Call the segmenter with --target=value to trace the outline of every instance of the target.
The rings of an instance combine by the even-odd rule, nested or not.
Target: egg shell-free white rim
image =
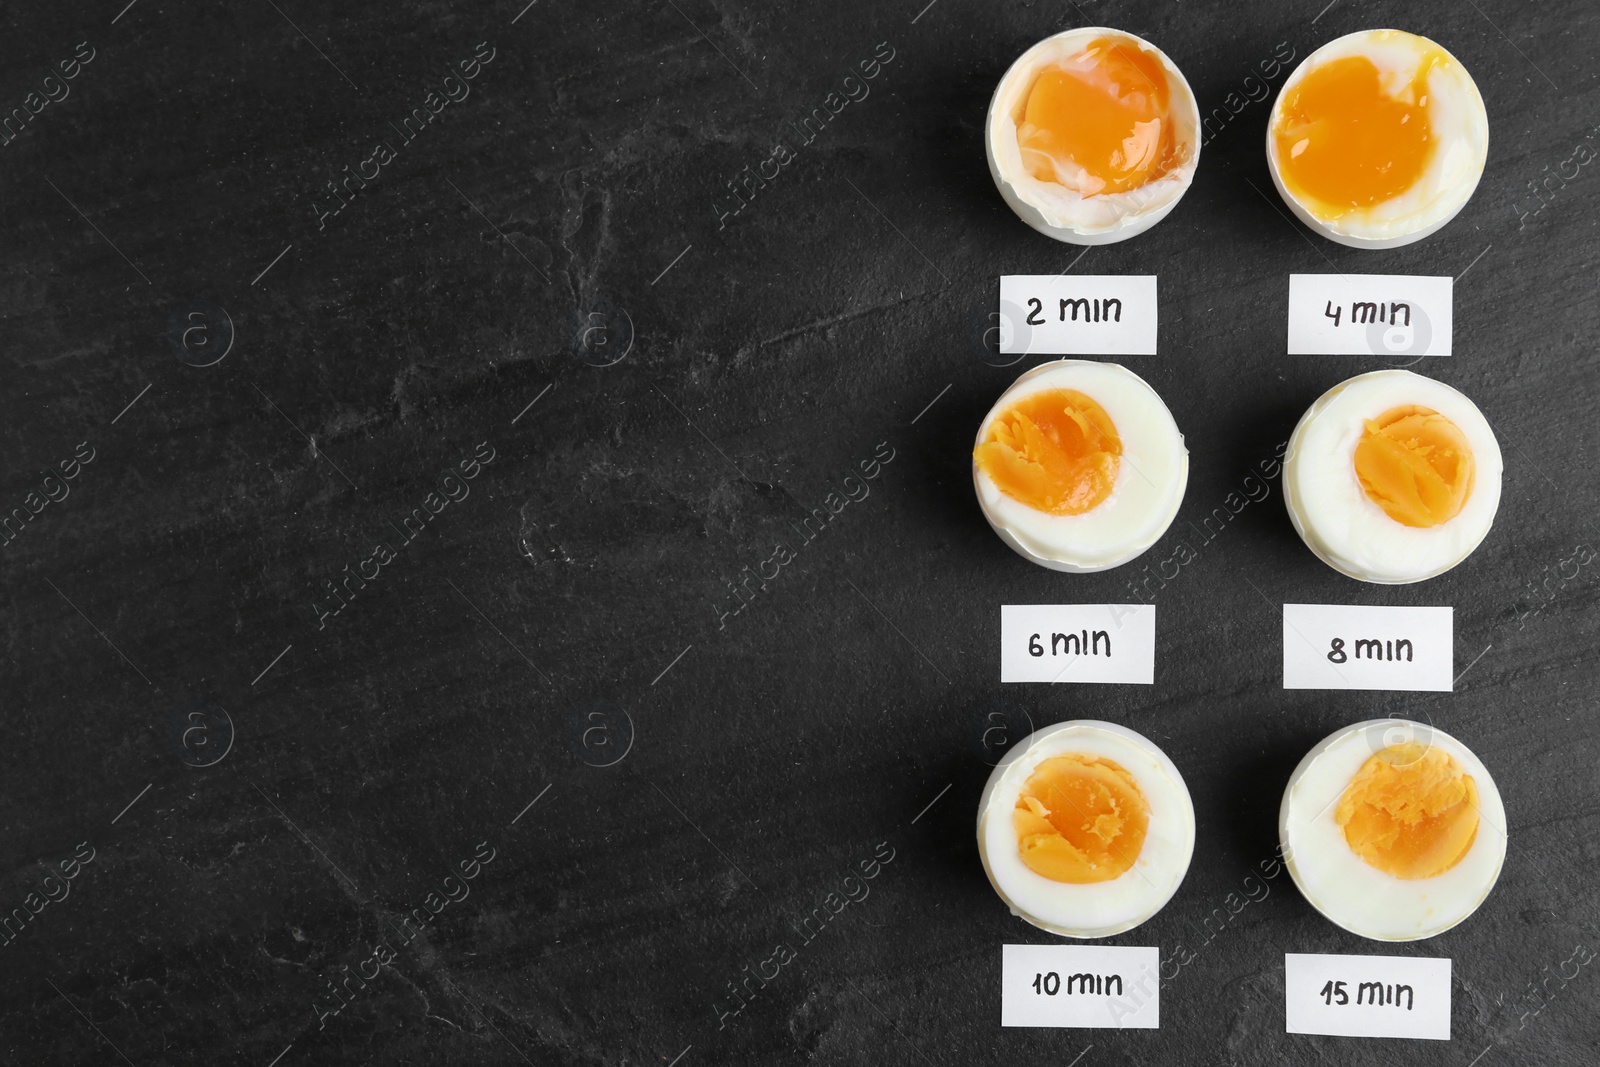
[[[1180,772],[1170,758],[1148,738],[1126,727],[1098,720],[1071,720],[1039,729],[1013,747],[992,771],[978,803],[977,840],[979,855],[991,884],[1013,914],[1039,928],[1064,937],[1084,939],[1110,936],[1136,927],[1160,911],[1180,887],[1192,857],[1196,829],[1192,801]],[[1021,863],[1011,818],[1020,789],[1040,761],[1069,751],[1097,754],[1116,761],[1133,775],[1151,810],[1145,845],[1135,865],[1117,879],[1088,885],[1073,885],[1042,878]],[[1086,925],[1052,921],[1012,899],[1021,892],[1050,896],[1064,910],[1095,904],[1094,899],[1115,895],[1124,905],[1123,912]],[[1002,878],[1012,885],[1012,894],[1000,884]],[[1168,857],[1167,867],[1150,861]],[[1007,873],[997,876],[997,864]],[[1115,887],[1112,893],[1095,892]]]
[[[1291,775],[1280,806],[1279,835],[1286,866],[1303,897],[1322,915],[1346,931],[1377,941],[1407,941],[1425,939],[1446,932],[1472,915],[1492,891],[1502,870],[1507,846],[1506,815],[1499,791],[1486,766],[1465,744],[1436,728],[1402,719],[1379,719],[1360,722],[1329,735],[1308,752]],[[1476,782],[1479,793],[1480,822],[1477,836],[1465,857],[1441,879],[1472,863],[1483,875],[1482,887],[1474,902],[1461,913],[1430,921],[1419,902],[1415,920],[1401,915],[1392,928],[1374,934],[1383,924],[1369,918],[1375,900],[1393,908],[1401,887],[1415,886],[1420,897],[1434,879],[1410,881],[1397,879],[1367,865],[1346,844],[1334,818],[1337,801],[1360,766],[1385,745],[1374,742],[1346,748],[1352,736],[1369,732],[1379,739],[1391,727],[1408,731],[1449,753]],[[1307,888],[1339,849],[1343,858],[1353,859],[1367,889],[1340,900],[1321,899]],[[1314,767],[1326,757],[1334,761],[1322,769],[1328,781],[1338,783],[1331,797],[1312,793],[1318,782],[1303,790]],[[1316,835],[1312,840],[1294,840],[1300,805],[1309,806]]]
[[[1285,95],[1331,52],[1337,52],[1355,40],[1374,34],[1409,32],[1392,30],[1363,30],[1342,36],[1320,47],[1301,62],[1284,82],[1270,112],[1266,132],[1266,149],[1270,176],[1283,201],[1302,223],[1333,242],[1349,247],[1367,249],[1384,249],[1401,247],[1426,238],[1453,220],[1470,200],[1478,185],[1486,162],[1488,138],[1487,111],[1475,82],[1466,68],[1454,55],[1430,39],[1413,34],[1444,53],[1460,69],[1474,104],[1473,119],[1481,123],[1482,147],[1471,183],[1459,192],[1458,201],[1444,214],[1411,231],[1390,237],[1374,238],[1343,232],[1337,223],[1322,220],[1288,190],[1281,176],[1274,131]]]
[[[1103,27],[1086,27],[1062,32],[1040,41],[1023,53],[1002,76],[992,97],[985,125],[985,147],[990,173],[1002,197],[1018,217],[1034,229],[1058,241],[1076,245],[1103,245],[1123,241],[1146,231],[1170,213],[1192,183],[1201,149],[1197,98],[1181,72],[1164,52],[1144,39],[1124,31]],[[1159,181],[1174,179],[1171,191],[1165,191],[1159,201],[1132,215],[1123,215],[1114,225],[1099,228],[1073,226],[1002,173],[1014,164],[1015,172],[1022,175],[1020,154],[1007,110],[1000,103],[1013,88],[1013,81],[1032,78],[1042,55],[1079,38],[1084,42],[1105,36],[1125,38],[1159,59],[1168,76],[1170,111],[1178,121],[1179,151],[1186,153],[1183,162]],[[1008,135],[1011,143],[999,150],[1005,154],[1005,167],[997,156],[997,143],[1004,145]]]
[[[1103,554],[1054,549],[1021,531],[1003,512],[1014,510],[1032,512],[1019,502],[1007,498],[973,459],[974,488],[982,513],[1001,540],[1028,561],[1050,569],[1070,573],[1092,573],[1122,565],[1144,553],[1163,536],[1175,518],[1185,495],[1189,463],[1183,437],[1160,395],[1138,375],[1120,364],[1082,360],[1059,360],[1043,363],[1020,375],[991,408],[978,429],[973,448],[983,442],[995,417],[1014,401],[1030,393],[1059,388],[1076,388],[1097,401],[1110,415],[1124,444],[1124,456],[1119,468],[1118,489],[1125,479],[1141,478],[1134,446],[1144,442],[1156,447],[1156,438],[1169,435],[1168,442],[1179,454],[1174,488],[1167,487],[1167,498],[1145,523],[1145,532]],[[1107,374],[1147,395],[1164,420],[1139,417],[1146,413],[1121,410],[1118,400],[1103,390],[1096,392],[1095,379],[1104,381]],[[1095,515],[1116,500],[1117,487],[1111,498],[1092,511],[1080,516],[1048,516],[1035,512],[1039,522],[1094,529]],[[1143,466],[1154,469],[1148,459]]]
[[[1503,458],[1491,426],[1472,400],[1448,384],[1406,370],[1390,369],[1355,376],[1329,389],[1310,406],[1295,427],[1285,455],[1282,482],[1285,503],[1292,525],[1310,550],[1325,563],[1346,576],[1373,584],[1409,584],[1435,577],[1464,562],[1489,534],[1502,493]],[[1395,522],[1365,496],[1354,473],[1353,452],[1344,458],[1354,490],[1342,501],[1308,500],[1299,487],[1300,472],[1306,453],[1305,440],[1318,420],[1333,403],[1351,390],[1385,386],[1393,381],[1405,384],[1406,397],[1394,403],[1414,403],[1430,407],[1451,419],[1468,438],[1474,452],[1474,487],[1465,507],[1450,523],[1461,522],[1465,530],[1480,522],[1483,528],[1455,557],[1418,573],[1378,572],[1375,564],[1360,566],[1340,552],[1342,546],[1330,543],[1337,517],[1327,514],[1337,504],[1359,508],[1362,523],[1387,523],[1394,539],[1422,537],[1443,526],[1418,531]],[[1369,416],[1376,417],[1393,404],[1375,399]],[[1327,458],[1318,448],[1310,450],[1316,461]]]

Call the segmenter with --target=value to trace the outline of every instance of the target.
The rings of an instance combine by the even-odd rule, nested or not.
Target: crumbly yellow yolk
[[[1131,42],[1097,38],[1067,65],[1047,67],[1039,73],[1028,94],[1018,122],[1018,142],[1025,170],[1036,180],[1066,184],[1084,195],[1126,191],[1143,185],[1172,169],[1177,154],[1175,131],[1169,116],[1168,78],[1159,60]]]
[[[1086,754],[1066,754],[1041,761],[1024,785],[1014,812],[1014,825],[1021,859],[1032,871],[1056,882],[1084,884],[1112,880],[1129,870],[1140,854],[1148,826],[1149,808],[1131,773],[1110,759]]]
[[[1440,749],[1410,742],[1383,749],[1368,759],[1351,780],[1335,812],[1335,820],[1342,828],[1349,847],[1369,865],[1400,879],[1432,878],[1454,867],[1471,848],[1479,824],[1478,793],[1474,779],[1465,773],[1453,757]]]
[[[1402,405],[1391,409],[1376,419],[1368,420],[1354,454],[1354,468],[1367,497],[1396,521],[1411,527],[1429,527],[1445,523],[1460,513],[1470,495],[1474,478],[1474,456],[1463,432],[1447,417],[1422,406]]]
[[[1075,515],[1089,511],[1104,501],[1114,488],[1123,447],[1112,419],[1097,402],[1077,390],[1053,389],[1028,395],[1011,404],[993,420],[985,440],[973,452],[977,464],[1003,493],[1035,509],[1055,515]]]
[[[1280,175],[1287,188],[1317,216],[1332,221],[1349,213],[1387,201],[1411,188],[1425,171],[1438,143],[1428,118],[1428,72],[1450,60],[1442,51],[1425,57],[1411,81],[1396,94],[1387,91],[1378,66],[1366,56],[1347,56],[1318,65],[1285,94],[1274,133]]]

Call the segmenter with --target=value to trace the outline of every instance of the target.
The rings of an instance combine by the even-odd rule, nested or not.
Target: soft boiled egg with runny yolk
[[[1463,561],[1489,533],[1501,496],[1502,457],[1494,434],[1480,410],[1464,395],[1444,383],[1402,370],[1385,370],[1357,376],[1329,390],[1308,409],[1291,436],[1284,464],[1284,497],[1293,525],[1312,552],[1339,572],[1370,583],[1403,584],[1436,576]]]
[[[1396,30],[1370,30],[1341,37],[1314,52],[1288,77],[1271,113],[1267,138],[1269,168],[1280,193],[1300,220],[1336,242],[1356,247],[1389,248],[1417,241],[1443,226],[1469,201],[1486,162],[1488,131],[1486,108],[1471,76],[1447,50],[1427,38]]]
[[[1398,941],[1435,936],[1462,921],[1484,901],[1499,875],[1506,851],[1505,813],[1496,785],[1483,763],[1460,741],[1426,725],[1402,720],[1373,720],[1339,731],[1315,747],[1292,773],[1280,810],[1280,835],[1291,876],[1306,899],[1335,924],[1367,938]]]
[[[1195,835],[1193,806],[1181,775],[1166,754],[1141,734],[1111,723],[1081,719],[1046,727],[1018,742],[993,771],[980,800],[977,831],[980,857],[993,887],[1014,914],[1043,929],[1067,937],[1103,937],[1135,927],[1156,913],[1176,893],[1192,856]]]
[[[1157,541],[1176,516],[1187,483],[1188,455],[1169,409],[1143,379],[1119,364],[1063,360],[1043,364],[1022,375],[999,399],[980,426],[973,450],[974,485],[983,514],[1005,543],[1032,562],[1052,569],[1079,573],[1112,568],[1137,556]]]
[[[1161,63],[1152,55],[1104,37],[1090,40],[1076,56],[1041,70],[1026,97],[1016,135],[1025,168],[1033,178],[1073,188],[1085,195],[1126,192],[1168,173],[1176,163],[1177,147],[1174,127],[1169,114],[1169,89]]]
[[[1007,203],[1029,225],[1055,239],[1076,244],[1105,244],[1125,239],[1151,227],[1171,210],[1191,184],[1200,151],[1198,108],[1187,82],[1168,57],[1149,42],[1117,30],[1093,27],[1067,31],[1040,42],[1023,54],[1003,76],[991,103],[986,129],[986,144],[991,174]]]

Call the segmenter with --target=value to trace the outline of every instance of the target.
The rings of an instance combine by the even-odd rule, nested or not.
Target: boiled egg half
[[[1502,456],[1495,436],[1479,408],[1462,393],[1439,381],[1396,368],[1359,375],[1332,388],[1309,408],[1292,433],[1284,463],[1284,497],[1294,527],[1316,556],[1347,576],[1379,584],[1403,584],[1430,578],[1459,564],[1481,543],[1491,528],[1501,496]]]
[[[979,504],[990,525],[1011,548],[1034,563],[1056,570],[1081,573],[1109,569],[1140,555],[1160,538],[1176,516],[1187,483],[1188,454],[1169,408],[1143,379],[1122,365],[1079,360],[1061,360],[1042,364],[1021,375],[996,403],[979,427],[973,454],[973,477]]]
[[[1178,889],[1191,860],[1195,837],[1194,807],[1177,766],[1151,741],[1132,730],[1107,722],[1079,719],[1042,728],[1017,744],[993,770],[979,802],[977,834],[980,859],[994,889],[1014,914],[1042,929],[1074,939],[1104,937],[1136,927],[1159,911]]]
[[[1057,240],[1080,245],[1112,244],[1143,232],[1168,214],[1191,185],[1200,152],[1198,107],[1193,93],[1180,71],[1164,53],[1139,37],[1101,26],[1061,32],[1036,44],[1016,60],[1001,79],[990,105],[986,126],[986,145],[990,172],[1003,198],[1016,214],[1035,229]]]
[[[1487,897],[1502,870],[1507,844],[1505,811],[1495,784],[1483,762],[1459,740],[1424,724],[1392,719],[1362,722],[1338,731],[1313,748],[1293,771],[1280,808],[1280,836],[1288,868],[1302,895],[1323,915],[1346,930],[1374,940],[1401,941],[1431,937],[1450,929],[1471,915]]]
[[[1455,57],[1432,40],[1399,30],[1383,29],[1352,33],[1324,45],[1307,57],[1285,82],[1272,111],[1267,132],[1268,168],[1282,198],[1301,221],[1332,241],[1353,247],[1392,248],[1420,240],[1447,224],[1470,199],[1484,170],[1488,140],[1487,110],[1472,77]]]

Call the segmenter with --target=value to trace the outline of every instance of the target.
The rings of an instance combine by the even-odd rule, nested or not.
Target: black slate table
[[[4,498],[4,551],[3,942],[0,1048],[7,1063],[999,1064],[1594,1063],[1595,1022],[1597,917],[1595,452],[1597,12],[1590,3],[970,3],[756,5],[725,2],[333,5],[99,0],[11,5],[0,35]],[[1159,274],[1161,355],[1124,360],[1168,398],[1193,455],[1186,501],[1161,556],[1275,450],[1312,398],[1379,359],[1284,355],[1287,275],[1337,271],[1456,275],[1456,354],[1417,366],[1473,396],[1497,430],[1508,462],[1499,521],[1466,565],[1417,587],[1362,587],[1317,562],[1292,533],[1275,483],[1160,590],[1154,686],[1002,686],[997,679],[1000,604],[1124,602],[1142,564],[1087,577],[1045,573],[1007,551],[976,510],[967,458],[976,422],[1018,371],[984,345],[1002,273]],[[974,808],[1005,721],[1011,733],[1075,717],[1111,718],[1154,737],[1180,765],[1195,799],[1199,843],[1179,896],[1144,927],[1111,940],[1188,957],[1164,990],[1159,1032],[1001,1029],[1000,945],[1051,940],[1008,914],[985,881],[973,843]],[[1510,852],[1497,889],[1467,924],[1426,943],[1383,947],[1335,929],[1281,877],[1262,881],[1286,776],[1311,743],[1345,723],[1393,713],[1430,721],[1474,746],[1497,777],[1510,815]],[[1340,249],[1287,220],[1263,164],[1264,64],[1381,24],[1431,35],[1463,59],[1484,93],[1492,128],[1488,170],[1467,209],[1433,239],[1389,253]],[[1088,23],[1144,34],[1175,58],[1218,123],[1186,200],[1150,234],[1084,254],[1031,232],[1004,207],[986,171],[980,129],[995,80],[1037,38]],[[1459,678],[1450,694],[1283,692],[1277,609],[1284,602],[1453,605]],[[1454,1039],[1446,1044],[1285,1036],[1284,952],[1443,954],[1454,961]],[[866,861],[878,876],[806,941],[794,929]],[[784,943],[794,958],[736,1015],[728,991]]]

